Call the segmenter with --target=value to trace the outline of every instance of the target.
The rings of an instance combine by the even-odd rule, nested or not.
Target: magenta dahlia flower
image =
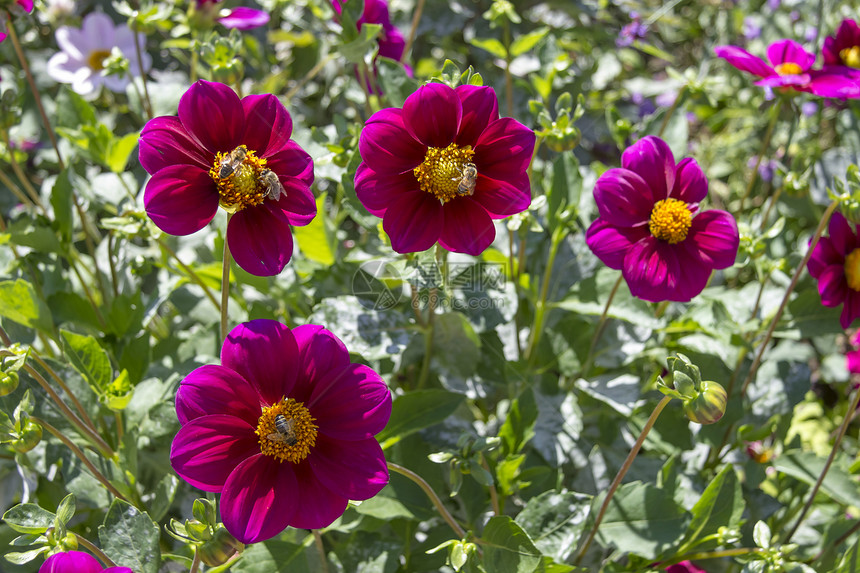
[[[210,20],[216,20],[228,29],[248,30],[266,25],[269,21],[270,17],[268,13],[260,10],[246,7],[238,7],[230,9],[219,9],[222,0],[196,0],[196,9],[204,15],[204,17]]]
[[[14,4],[10,5],[7,9],[10,10],[10,15],[13,15],[17,12],[22,12],[31,13],[33,10],[34,4],[33,0],[15,0]],[[0,17],[0,42],[4,41],[7,36],[5,31],[6,17]]]
[[[844,304],[840,319],[841,328],[848,328],[854,320],[860,316],[860,241],[856,226],[849,223],[844,216],[837,212],[831,218],[828,226],[829,236],[820,238],[808,263],[809,272],[818,282],[818,288],[823,306],[834,307]]]
[[[150,120],[143,129],[140,139],[140,163],[152,177],[145,188],[144,201],[147,214],[160,229],[172,235],[187,235],[200,230],[212,220],[219,205],[232,215],[227,228],[227,239],[232,255],[240,267],[253,275],[270,276],[280,273],[291,257],[293,249],[291,225],[305,226],[315,217],[316,205],[310,186],[313,180],[313,164],[309,155],[291,139],[292,123],[289,113],[274,95],[250,95],[241,99],[226,85],[201,80],[192,85],[179,101],[178,117],[162,116]]]
[[[768,63],[744,50],[735,46],[717,46],[714,54],[726,60],[734,67],[762,78],[754,84],[774,88],[789,88],[799,91],[808,92],[821,97],[836,98],[854,98],[860,96],[860,90],[855,82],[847,75],[833,69],[823,70],[812,70],[815,59],[815,55],[806,50],[797,41],[785,39],[771,44],[767,49]]]
[[[132,569],[118,566],[106,568],[103,567],[96,558],[86,553],[78,551],[69,551],[67,552],[57,553],[48,558],[40,567],[38,573],[133,573]]]
[[[444,84],[432,83],[422,87],[406,99],[402,109],[385,108],[369,118],[360,136],[359,149],[363,161],[356,170],[355,185],[357,196],[370,213],[383,218],[383,226],[395,251],[405,253],[426,250],[438,242],[448,250],[474,255],[482,253],[494,240],[495,231],[492,219],[500,219],[525,210],[532,200],[527,170],[535,145],[535,132],[511,118],[499,118],[496,94],[492,88],[464,85],[453,89]]]
[[[383,453],[374,436],[386,426],[391,412],[391,394],[381,377],[366,366],[350,362],[349,353],[341,341],[322,326],[306,325],[292,330],[274,320],[256,320],[237,326],[228,336],[221,350],[221,365],[207,365],[194,370],[181,382],[175,402],[181,427],[173,442],[170,457],[172,466],[183,480],[205,491],[221,493],[221,514],[226,529],[245,545],[271,538],[289,526],[307,529],[327,527],[345,511],[349,499],[364,500],[373,497],[388,483],[388,471]]]
[[[824,41],[822,48],[822,53],[825,66],[840,66],[849,68],[848,72],[852,74],[855,78],[860,76],[860,26],[852,19],[844,19],[840,25],[835,36],[828,36]]]
[[[647,136],[625,150],[622,156],[622,167],[608,170],[597,180],[594,190],[599,216],[587,231],[586,242],[597,257],[610,268],[621,270],[633,296],[652,302],[669,301],[688,302],[703,290],[713,270],[726,268],[734,264],[739,244],[739,235],[735,220],[729,213],[719,210],[699,211],[699,204],[708,194],[708,182],[697,162],[689,157],[676,164],[668,145],[658,137]]]
[[[689,561],[684,561],[670,566],[664,570],[668,573],[707,573],[706,571],[698,567]]]

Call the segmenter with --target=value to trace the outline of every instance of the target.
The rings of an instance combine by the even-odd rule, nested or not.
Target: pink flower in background
[[[306,226],[316,215],[316,204],[310,186],[313,181],[313,163],[309,155],[291,139],[292,119],[283,105],[274,95],[250,95],[241,99],[227,85],[201,80],[192,85],[179,102],[178,117],[162,116],[148,122],[141,133],[139,158],[143,167],[152,177],[145,188],[144,203],[148,215],[161,230],[172,235],[186,235],[199,231],[211,221],[219,206],[233,214],[227,228],[227,240],[233,257],[241,268],[256,276],[272,276],[281,272],[291,257],[293,249],[291,225]]]
[[[432,83],[422,87],[407,98],[402,108],[385,108],[369,118],[360,136],[359,149],[363,161],[357,169],[355,180],[356,195],[368,211],[383,219],[383,226],[395,251],[405,253],[427,250],[437,242],[448,250],[474,255],[482,253],[494,240],[495,230],[492,220],[504,218],[527,209],[532,198],[527,170],[535,145],[535,132],[511,118],[499,118],[497,97],[492,88],[464,85],[453,89],[444,84]]]
[[[34,5],[33,0],[15,0],[15,4],[10,7],[12,13],[20,11],[28,13],[32,13]],[[0,42],[4,41],[7,35],[3,30],[6,23],[6,17],[0,17]]]
[[[40,567],[38,573],[133,573],[132,569],[125,567],[114,567],[104,568],[95,557],[83,552],[77,551],[69,551],[67,552],[57,553],[48,558]]]
[[[687,158],[676,164],[668,145],[657,137],[647,136],[625,150],[622,156],[622,167],[608,170],[597,180],[594,190],[599,216],[587,231],[586,242],[596,256],[610,268],[621,270],[633,296],[652,302],[669,301],[688,302],[703,290],[713,270],[726,268],[734,264],[739,244],[739,234],[734,218],[727,212],[719,210],[699,211],[699,204],[708,194],[708,181],[695,159]]]
[[[828,36],[824,41],[822,52],[824,64],[830,66],[844,66],[856,70],[860,70],[860,26],[852,19],[844,19],[840,25],[835,36]]]
[[[785,39],[771,44],[767,50],[768,63],[744,50],[735,46],[719,46],[714,49],[716,55],[727,60],[734,67],[762,78],[755,85],[773,88],[789,88],[799,91],[809,92],[822,97],[837,98],[851,98],[860,97],[860,89],[849,76],[836,70],[812,70],[816,56],[803,48],[797,41]]]
[[[219,9],[220,0],[196,0],[196,6],[198,10],[213,18],[227,28],[232,29],[247,30],[259,27],[264,26],[269,22],[270,18],[268,13],[260,10],[244,7],[240,7],[229,9]]]
[[[690,561],[685,561],[669,566],[666,570],[667,573],[707,573],[706,571],[696,566]]]
[[[173,442],[170,457],[172,466],[183,480],[205,491],[221,493],[220,507],[225,528],[244,544],[267,540],[290,526],[306,529],[324,528],[343,514],[349,500],[366,500],[376,495],[388,482],[388,471],[383,452],[374,436],[386,426],[391,412],[391,395],[384,381],[370,367],[350,362],[349,352],[338,338],[321,326],[305,325],[292,330],[275,320],[256,320],[237,326],[228,336],[221,350],[221,365],[207,365],[194,370],[181,382],[175,402],[181,427]]]
[[[829,307],[844,306],[839,320],[842,328],[848,328],[854,320],[860,316],[860,241],[856,226],[848,222],[843,215],[837,212],[832,215],[828,226],[829,236],[820,238],[808,263],[809,272],[818,282],[818,288],[823,306]]]

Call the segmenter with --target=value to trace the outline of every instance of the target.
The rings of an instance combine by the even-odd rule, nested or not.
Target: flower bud
[[[701,381],[700,390],[696,397],[685,401],[684,406],[685,413],[690,420],[703,425],[712,424],[718,421],[725,413],[727,402],[727,395],[725,389],[718,383],[711,381]]]
[[[581,137],[581,132],[575,127],[569,126],[562,129],[553,129],[548,132],[545,137],[545,142],[548,148],[556,152],[561,152],[574,149],[579,144]]]
[[[0,396],[5,396],[15,391],[19,384],[19,378],[18,373],[14,371],[8,372],[0,372]]]
[[[17,439],[13,441],[11,445],[16,452],[25,453],[33,449],[41,441],[42,433],[42,427],[31,421],[27,421],[25,425],[18,435]]]
[[[73,532],[68,532],[59,542],[59,547],[64,551],[72,551],[78,549],[78,541],[76,536]]]
[[[233,537],[222,525],[219,524],[212,539],[200,546],[199,553],[202,561],[207,565],[213,567],[222,565],[238,551],[244,550],[244,545]]]

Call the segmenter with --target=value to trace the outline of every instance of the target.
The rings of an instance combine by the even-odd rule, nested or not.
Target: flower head
[[[821,97],[844,98],[860,97],[860,89],[850,77],[836,70],[812,70],[816,56],[803,48],[797,41],[785,39],[771,44],[767,50],[768,63],[744,50],[735,46],[717,46],[714,51],[717,56],[726,59],[733,67],[763,78],[755,83],[766,88],[789,88],[799,91],[809,92]]]
[[[698,567],[689,561],[684,561],[670,566],[665,570],[669,573],[706,573],[706,571]]]
[[[114,566],[116,567],[103,568],[96,558],[86,553],[78,551],[68,551],[54,554],[45,561],[41,566],[38,573],[133,573],[132,568]]]
[[[832,66],[843,66],[855,69],[860,69],[860,26],[852,19],[844,19],[840,25],[835,36],[828,36],[824,41],[822,52],[824,64]]]
[[[808,263],[809,272],[818,282],[818,288],[823,306],[834,307],[843,304],[840,320],[842,328],[848,328],[854,320],[860,316],[860,241],[856,226],[849,223],[844,216],[837,212],[830,219],[828,228],[829,236],[820,238]]]
[[[599,216],[587,231],[586,242],[598,258],[611,268],[621,270],[633,296],[652,302],[669,301],[688,302],[703,290],[713,269],[727,268],[734,263],[739,245],[739,235],[735,221],[729,213],[719,210],[699,211],[699,203],[707,196],[708,184],[704,174],[694,159],[686,158],[676,164],[668,145],[657,137],[647,136],[625,150],[622,156],[622,167],[608,170],[597,180],[594,190]]]
[[[322,326],[306,325],[292,330],[273,320],[256,320],[237,326],[228,336],[221,350],[221,365],[207,365],[194,370],[181,382],[175,402],[181,427],[173,442],[170,457],[172,466],[181,478],[204,491],[221,493],[220,506],[224,525],[231,534],[245,544],[272,538],[288,526],[307,529],[327,527],[345,511],[349,499],[364,500],[375,496],[389,481],[384,455],[374,436],[386,426],[391,410],[391,395],[382,378],[367,366],[351,363],[348,351],[340,340]]]
[[[71,84],[73,90],[82,95],[96,94],[101,84],[115,92],[124,92],[130,81],[129,75],[144,75],[151,65],[151,57],[143,52],[140,62],[137,57],[134,35],[125,24],[115,25],[107,15],[97,12],[93,12],[84,17],[81,29],[64,26],[58,28],[55,35],[58,44],[62,51],[53,55],[49,60],[47,66],[48,75],[58,82]],[[113,74],[109,75],[104,62],[118,50],[129,63],[128,74],[121,75]],[[144,45],[144,35],[139,33],[139,41]]]
[[[34,5],[33,0],[15,0],[15,3],[11,6],[12,12],[21,12],[32,13]],[[7,35],[4,27],[6,18],[0,18],[0,42],[4,41]]]
[[[202,13],[209,22],[216,20],[228,29],[248,30],[266,25],[269,21],[270,17],[268,13],[260,10],[246,7],[240,7],[229,9],[219,9],[219,5],[222,0],[196,0],[195,7],[198,13]]]
[[[644,39],[648,31],[648,26],[642,23],[640,16],[637,12],[630,12],[631,22],[623,26],[618,36],[615,41],[617,47],[628,47],[633,44],[635,40]]]
[[[499,118],[497,98],[492,88],[464,85],[453,89],[444,84],[432,83],[422,87],[406,99],[402,109],[385,108],[369,118],[360,137],[359,150],[363,161],[356,172],[355,185],[358,198],[371,213],[383,218],[383,226],[395,251],[405,253],[426,250],[438,241],[447,250],[474,255],[482,253],[493,241],[496,233],[491,219],[500,219],[527,209],[531,199],[527,170],[535,145],[535,132],[511,118]]]
[[[241,99],[226,85],[201,80],[192,85],[179,101],[178,117],[162,116],[149,121],[142,131],[140,141],[140,162],[152,176],[143,195],[146,212],[160,229],[172,235],[187,235],[200,230],[212,220],[219,205],[233,215],[228,223],[227,238],[234,260],[247,272],[260,276],[271,276],[280,273],[292,255],[293,243],[290,225],[307,225],[316,214],[316,205],[310,187],[313,180],[313,164],[309,155],[291,139],[292,123],[289,113],[274,95],[250,95]]]

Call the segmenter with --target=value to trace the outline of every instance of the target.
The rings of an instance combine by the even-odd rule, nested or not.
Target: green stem
[[[542,282],[538,300],[535,309],[535,317],[528,344],[525,356],[531,366],[536,357],[537,348],[545,320],[546,306],[550,281],[555,259],[557,255],[559,247],[563,239],[563,229],[559,227],[552,233],[550,248],[547,260],[547,264]]]
[[[200,566],[201,560],[198,547],[195,547],[193,560],[190,568],[188,573],[197,573]]]
[[[17,184],[16,184],[7,176],[3,170],[0,170],[0,183],[4,184],[22,204],[32,207],[36,206],[29,197],[27,197]]]
[[[670,396],[664,396],[654,409],[649,417],[633,447],[615,477],[606,494],[606,496],[600,508],[587,538],[575,560],[573,565],[578,565],[584,556],[593,540],[605,514],[613,495],[620,485],[623,478],[631,466],[652,427],[655,423],[659,415],[672,399]]]
[[[592,362],[597,344],[605,328],[607,319],[608,311],[619,288],[623,280],[623,275],[619,275],[610,293],[599,320],[593,337],[592,338],[586,358],[581,369],[581,373],[583,377],[587,376]]]
[[[511,43],[511,38],[510,23],[506,17],[504,18],[503,35],[505,54],[505,86],[507,113],[508,118],[513,116],[513,80],[510,68],[512,60],[510,49]]]
[[[48,374],[62,389],[72,402],[85,424],[92,428],[96,427],[78,398],[65,383],[63,379],[36,353],[35,349],[31,349],[31,356]]]
[[[502,514],[501,507],[497,490],[495,486],[495,481],[489,485],[489,492],[491,501],[491,505],[495,516],[499,516]],[[492,473],[484,455],[479,453],[482,467],[492,476]]]
[[[213,292],[193,269],[180,260],[176,252],[159,237],[157,241],[160,247],[168,253],[188,276],[192,281],[203,289],[205,295],[215,307],[220,314],[221,310],[221,306],[218,301]]]
[[[147,115],[150,121],[154,116],[151,101],[148,90],[146,75],[142,63],[142,52],[139,34],[138,30],[133,30],[135,49],[138,62],[139,72],[142,81],[143,89],[143,106]]]
[[[522,358],[523,352],[521,345],[519,334],[521,327],[521,323],[519,303],[520,298],[519,293],[519,283],[517,279],[517,274],[515,252],[515,245],[514,232],[508,229],[509,262],[510,270],[510,275],[514,283],[514,290],[516,298],[516,308],[514,313],[515,333],[514,337],[516,345],[518,358]]]
[[[323,543],[321,534],[319,529],[312,529],[312,533],[314,537],[315,545],[319,554],[320,561],[321,565],[320,570],[323,573],[329,573],[326,555]]]
[[[428,316],[424,331],[425,341],[424,356],[422,360],[422,364],[416,388],[420,389],[424,387],[427,381],[429,374],[430,363],[432,358],[434,331],[435,333],[435,311],[438,295],[438,288],[430,289],[428,305]]]
[[[337,56],[334,54],[329,54],[317,63],[311,70],[306,73],[292,89],[286,93],[285,100],[289,101],[305,84],[316,76],[330,61]]]
[[[105,567],[116,567],[115,563],[95,545],[87,539],[75,533],[73,533],[79,545],[81,545],[86,548],[91,552],[103,563]]]
[[[230,263],[231,259],[229,247],[227,240],[226,225],[225,228],[222,268],[221,294],[220,315],[220,325],[221,343],[225,342],[228,332],[228,316],[229,294],[230,284],[229,280],[230,276]],[[227,225],[229,225],[231,214],[227,214]]]
[[[11,142],[7,129],[0,129],[0,135],[9,152],[9,159],[10,165],[13,171],[18,178],[30,198],[31,202],[39,208],[43,214],[47,214],[47,211],[43,202],[42,202],[38,192],[33,186],[21,168],[16,159],[14,151],[12,148]]]
[[[405,45],[401,60],[404,61],[409,55],[417,34],[417,30],[423,11],[425,0],[418,0],[414,10],[408,39]]]
[[[668,125],[670,119],[676,110],[685,94],[687,87],[686,83],[678,92],[671,106],[665,114],[657,135],[661,139]]]
[[[388,468],[410,479],[420,487],[430,499],[442,517],[455,533],[458,539],[465,539],[466,533],[454,519],[450,512],[445,508],[440,499],[425,480],[417,474],[406,468],[392,462],[387,462]]]
[[[740,201],[740,207],[738,212],[742,212],[746,201],[751,193],[757,179],[758,171],[764,156],[767,153],[776,124],[778,120],[783,103],[783,99],[780,98],[777,102],[771,109],[772,114],[759,150],[754,168],[753,169],[749,181]]]
[[[684,561],[697,561],[745,555],[759,553],[763,553],[764,549],[757,548],[738,548],[723,550],[707,552],[690,553],[678,556],[670,560],[659,563],[659,567],[662,569]]]

